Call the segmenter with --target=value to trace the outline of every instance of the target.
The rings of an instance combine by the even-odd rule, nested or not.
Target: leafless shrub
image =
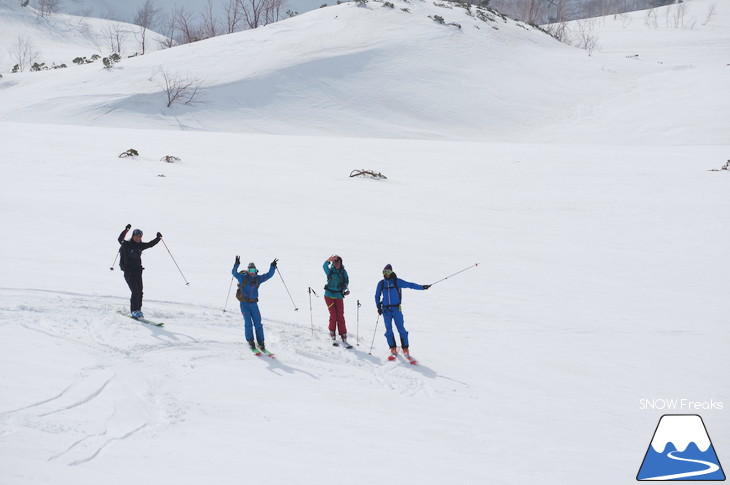
[[[201,94],[202,80],[188,75],[183,75],[177,72],[172,73],[160,68],[159,73],[161,80],[161,85],[166,95],[168,108],[175,104],[179,104],[193,106],[202,103]]]
[[[589,56],[593,54],[591,53],[598,47],[598,35],[594,33],[595,24],[594,23],[594,19],[588,19],[584,20],[575,21],[578,28],[577,37],[575,41],[575,46],[582,49],[586,50]]]
[[[387,177],[381,173],[370,170],[360,169],[362,170],[354,170],[350,173],[350,177],[354,177],[361,176],[369,178],[377,179],[382,180],[387,179]]]
[[[123,52],[123,46],[129,34],[124,25],[120,23],[112,23],[106,25],[102,30],[103,39],[106,44],[105,47],[111,52],[115,52],[121,55]]]
[[[706,25],[712,21],[716,17],[717,13],[717,5],[718,4],[714,3],[708,7],[708,11],[706,15],[705,19],[702,25]]]
[[[142,7],[137,10],[132,22],[138,26],[139,30],[134,32],[135,38],[139,45],[142,55],[144,55],[146,51],[147,41],[147,30],[154,30],[159,12],[159,9],[155,8],[151,0],[146,0]]]
[[[135,149],[131,148],[126,151],[121,153],[118,158],[122,158],[133,157],[139,156],[139,152]]]
[[[688,7],[686,2],[681,2],[667,8],[668,22],[671,15],[671,25],[675,28],[685,28],[686,20],[687,9]]]
[[[652,27],[656,29],[658,26],[657,11],[653,8],[648,10],[645,19],[645,25],[648,26]]]
[[[52,14],[57,13],[61,5],[61,0],[38,0],[38,5],[37,12],[38,16],[42,18],[46,18]]]
[[[224,32],[227,34],[238,31],[239,25],[242,21],[242,13],[239,7],[237,0],[227,0],[223,7],[224,13]]]
[[[237,0],[238,5],[243,15],[244,21],[248,28],[252,29],[278,21],[281,17],[281,11],[285,0]]]
[[[218,20],[214,15],[214,12],[212,0],[208,0],[207,5],[202,16],[202,25],[200,31],[202,39],[215,37],[223,33],[223,31]]]
[[[167,155],[163,157],[160,160],[168,163],[173,163],[181,160],[180,159],[180,158],[171,155]]]
[[[40,54],[35,48],[29,37],[23,36],[18,36],[14,42],[10,45],[8,52],[10,56],[11,62],[15,64],[14,72],[17,71],[22,72],[32,67],[32,65],[36,63]]]
[[[622,23],[622,28],[625,29],[629,26],[632,20],[631,16],[625,13],[623,13],[619,15],[619,17]]]

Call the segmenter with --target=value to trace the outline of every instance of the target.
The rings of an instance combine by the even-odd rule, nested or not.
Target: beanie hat
[[[252,269],[256,269],[256,267],[254,263],[252,262],[250,262],[247,267],[249,269],[254,268]]]
[[[391,270],[392,272],[392,268],[391,264],[386,264],[386,266],[382,269],[385,270]]]
[[[138,235],[141,236],[143,235],[143,231],[139,229],[134,229],[132,235],[134,236]]]

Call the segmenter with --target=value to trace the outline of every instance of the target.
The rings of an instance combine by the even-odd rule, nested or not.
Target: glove
[[[127,231],[131,229],[131,224],[127,224],[125,228],[126,231],[127,229]]]
[[[378,310],[377,310],[379,315],[382,315],[383,314],[382,307],[381,305],[378,305]]]
[[[275,267],[276,268],[277,266],[278,258],[276,258],[271,262],[271,266]]]
[[[350,294],[350,293],[349,289],[347,289],[343,292],[343,296],[346,296]]]
[[[237,255],[235,258],[235,263],[236,265],[240,265],[240,256]]]
[[[159,232],[157,232],[156,236],[161,239],[163,237],[161,233]]]
[[[427,284],[428,285],[423,285],[423,289],[425,290],[429,289],[431,285]]]

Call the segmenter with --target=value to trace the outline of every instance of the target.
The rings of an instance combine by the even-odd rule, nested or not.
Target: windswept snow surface
[[[422,2],[398,2],[394,9],[372,1],[363,8],[351,3],[325,8],[255,30],[228,35],[125,60],[109,72],[98,63],[51,72],[8,75],[0,81],[0,120],[97,126],[331,136],[525,142],[629,144],[727,144],[730,127],[730,98],[719,95],[730,83],[727,54],[730,50],[730,34],[717,25],[730,25],[730,2],[717,5],[717,20],[688,32],[676,28],[675,36],[695,38],[693,51],[703,53],[696,57],[670,43],[659,57],[654,43],[646,59],[629,57],[642,51],[643,39],[658,35],[654,28],[625,32],[633,38],[610,53],[588,57],[586,52],[560,43],[536,28],[473,9],[470,16],[463,7],[441,7]],[[162,73],[201,82],[200,104],[194,107],[177,105],[168,108]],[[692,7],[699,11],[708,2],[694,2]],[[433,21],[438,15],[446,24]]]
[[[726,403],[723,409],[684,410],[702,416],[721,462],[729,449],[727,308],[729,171],[717,171],[730,154],[725,91],[698,76],[681,88],[693,92],[669,107],[657,102],[677,92],[673,75],[707,74],[704,67],[677,69],[601,52],[591,58],[512,22],[458,29],[427,20],[389,24],[391,18],[445,11],[427,4],[398,4],[394,11],[369,2],[367,8],[345,5],[320,10],[266,28],[125,60],[110,72],[93,65],[60,71],[5,75],[0,81],[2,168],[0,252],[0,484],[99,484],[379,483],[632,484],[660,415],[683,410],[640,410],[640,399],[682,398]],[[480,265],[422,291],[404,290],[404,313],[417,366],[386,361],[387,347],[372,296],[386,262],[405,280],[429,284],[475,263]],[[253,356],[246,348],[230,271],[236,254],[264,269],[277,257],[281,272],[259,288],[267,342],[277,359]],[[127,308],[129,292],[116,263],[117,237],[127,223],[145,230],[145,241],[161,231],[165,242],[145,252],[145,314],[165,327],[150,327],[116,314]],[[331,347],[326,329],[322,264],[333,252],[341,255],[352,280],[345,312],[354,350]],[[160,109],[161,93],[146,79],[158,64],[210,77],[204,106]],[[699,47],[704,66],[724,80],[727,28]],[[349,178],[351,169],[382,171],[388,180]],[[697,126],[681,123],[692,107],[715,116],[697,116]],[[472,47],[458,39],[488,33],[487,42]],[[650,34],[626,32],[640,46]],[[159,161],[166,154],[182,159],[172,164]],[[140,157],[117,157],[131,147]],[[619,113],[621,98],[632,116]],[[469,62],[478,53],[491,62]],[[646,96],[614,97],[624,91]]]

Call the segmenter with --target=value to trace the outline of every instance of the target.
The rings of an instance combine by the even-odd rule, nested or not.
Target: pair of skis
[[[274,354],[269,351],[265,349],[261,350],[263,349],[253,348],[249,347],[253,354],[257,356],[261,356],[264,355],[273,358],[275,358],[275,354]]]
[[[354,347],[346,341],[343,341],[342,343],[345,348],[347,349],[351,349]],[[338,340],[333,339],[332,341],[332,345],[336,347],[338,347],[340,346],[340,342],[336,341]]]
[[[396,352],[391,354],[386,358],[390,361],[395,361],[397,357],[397,355],[401,354],[411,365],[417,365],[417,360],[410,355],[409,353],[404,352],[403,353],[401,348],[396,348]]]
[[[156,322],[140,317],[135,317],[122,311],[118,311],[119,314],[145,324],[157,327],[163,327],[164,323],[160,322]]]

